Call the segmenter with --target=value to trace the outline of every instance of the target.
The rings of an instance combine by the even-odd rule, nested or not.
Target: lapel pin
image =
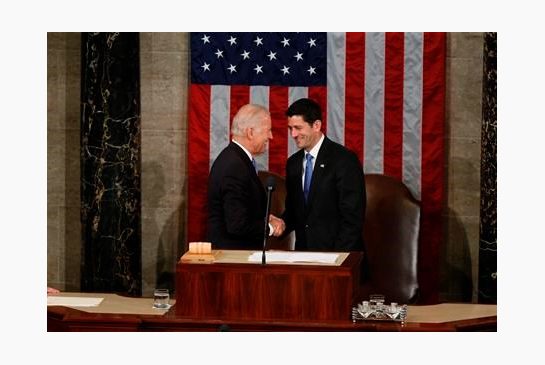
[[[320,164],[320,167],[323,168],[325,167],[325,164]]]

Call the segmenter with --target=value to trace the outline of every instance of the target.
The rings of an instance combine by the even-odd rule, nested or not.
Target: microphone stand
[[[267,187],[267,198],[266,213],[264,221],[264,236],[263,241],[262,264],[266,264],[266,253],[265,255],[268,232],[268,217],[270,213],[270,209],[272,193],[273,192],[275,183],[273,178],[272,177],[268,179],[266,189]]]

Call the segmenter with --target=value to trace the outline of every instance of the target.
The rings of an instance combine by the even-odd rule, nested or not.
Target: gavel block
[[[215,257],[211,249],[211,242],[189,242],[189,251],[184,254],[180,259],[181,262],[187,262],[210,263],[214,263]]]

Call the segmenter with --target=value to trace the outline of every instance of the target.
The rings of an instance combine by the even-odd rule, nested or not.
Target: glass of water
[[[170,298],[169,291],[168,289],[155,289],[154,292],[154,296],[153,307],[159,309],[167,309],[170,307],[169,302]]]

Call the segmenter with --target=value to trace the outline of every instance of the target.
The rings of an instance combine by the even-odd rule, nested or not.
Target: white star
[[[285,36],[282,42],[281,40],[281,44],[282,43],[284,47],[289,46],[289,42],[290,40],[285,38]]]
[[[309,42],[307,42],[310,46],[311,47],[316,46],[316,42],[315,44],[316,40],[311,38],[310,38]]]
[[[303,60],[302,54],[303,56],[303,54],[299,52],[298,51],[294,57],[297,58],[297,61]]]
[[[284,75],[289,74],[289,67],[286,67],[284,64],[284,67],[280,70],[282,71]]]
[[[211,65],[205,62],[204,63],[201,67],[203,68],[203,72],[208,71],[210,71],[210,68],[208,67]]]
[[[263,38],[255,37],[257,38],[253,41],[256,43],[256,46],[263,45],[263,41],[262,43]]]
[[[216,50],[215,54],[219,60],[220,57],[223,58],[223,50],[217,49],[217,52]]]
[[[249,52],[245,50],[244,50],[242,54],[240,55],[244,58],[242,59],[249,59],[250,52]]]
[[[256,67],[254,69],[256,72],[256,74],[263,73],[262,68],[264,66],[261,66],[257,64],[256,63]]]
[[[202,39],[201,37],[201,40],[203,40],[203,44],[210,43],[209,39],[210,37],[211,36],[207,36],[205,33]]]
[[[269,55],[266,56],[270,58],[270,61],[273,61],[271,60],[276,59],[276,52],[274,52],[270,51]]]
[[[229,73],[237,72],[236,70],[236,66],[235,66],[231,64],[230,63],[230,67],[228,67],[228,70],[231,72]]]
[[[229,40],[228,38],[228,42],[229,42],[232,47],[234,43],[235,45],[236,43],[236,37],[231,36]]]
[[[315,69],[314,67],[310,66],[310,68],[306,71],[309,72],[309,76],[313,74],[316,74]]]

